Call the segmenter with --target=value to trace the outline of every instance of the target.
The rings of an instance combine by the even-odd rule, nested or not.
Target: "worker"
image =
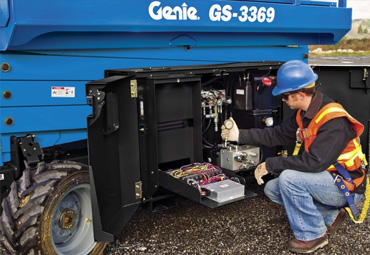
[[[343,110],[341,105],[316,90],[315,83],[318,77],[306,63],[298,60],[293,60],[285,63],[279,68],[276,79],[277,83],[272,93],[274,96],[281,95],[282,100],[292,109],[296,110],[295,114],[280,125],[272,128],[239,130],[233,119],[234,124],[230,130],[222,127],[222,138],[231,141],[258,146],[263,145],[271,146],[286,145],[297,142],[295,154],[302,143],[301,154],[284,157],[275,157],[267,158],[265,162],[258,165],[255,171],[255,177],[259,185],[264,183],[262,177],[269,173],[278,177],[266,183],[264,192],[272,201],[284,206],[292,230],[295,238],[288,242],[288,250],[299,253],[310,253],[328,244],[327,232],[336,230],[345,217],[347,211],[342,208],[350,203],[351,209],[356,210],[355,205],[360,199],[365,190],[366,160],[365,156],[362,152],[359,137],[365,127]],[[335,183],[340,183],[339,188]]]

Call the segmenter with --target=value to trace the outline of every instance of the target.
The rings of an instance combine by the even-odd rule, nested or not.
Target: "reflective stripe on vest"
[[[364,154],[362,153],[362,149],[359,141],[359,137],[364,129],[363,125],[347,113],[340,104],[336,103],[329,103],[322,108],[315,116],[311,121],[308,127],[304,130],[301,115],[301,109],[299,109],[296,116],[296,120],[299,127],[298,135],[301,137],[305,144],[305,151],[309,152],[309,148],[311,144],[315,138],[318,131],[320,127],[328,121],[334,119],[334,118],[345,117],[350,121],[352,127],[356,132],[357,136],[348,143],[346,147],[336,161],[338,162],[349,171],[353,171],[359,169],[363,163],[364,164],[367,165],[366,158]],[[362,183],[364,177],[364,173],[363,176],[354,180],[356,186]],[[330,171],[334,171],[337,169],[332,165],[326,170]],[[354,188],[353,184],[348,183],[348,187],[351,192]]]

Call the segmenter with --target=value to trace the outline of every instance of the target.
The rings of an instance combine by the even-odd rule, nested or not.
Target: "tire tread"
[[[0,218],[0,243],[11,255],[38,254],[37,238],[40,224],[39,220],[44,210],[46,199],[54,190],[54,187],[70,173],[84,169],[88,169],[85,165],[69,161],[55,161],[48,164],[44,162],[39,163],[35,169],[26,168],[21,178],[12,183],[10,194],[2,201],[3,212]],[[27,196],[31,196],[26,205],[20,208],[20,200]]]

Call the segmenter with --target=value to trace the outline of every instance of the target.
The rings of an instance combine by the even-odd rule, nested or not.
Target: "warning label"
[[[67,97],[72,98],[70,97],[75,97],[75,87],[52,87],[51,90],[51,97]]]

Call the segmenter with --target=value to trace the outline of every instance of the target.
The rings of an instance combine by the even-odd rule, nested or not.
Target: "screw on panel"
[[[189,51],[193,48],[189,45],[185,45],[184,48],[186,51]]]
[[[306,53],[303,54],[303,59],[308,59],[309,55]]]
[[[2,94],[3,98],[6,99],[12,98],[11,97],[12,93],[8,90],[5,90]]]
[[[13,118],[9,117],[7,117],[7,119],[6,117],[4,121],[5,125],[10,126],[14,123],[14,122]]]
[[[0,67],[1,71],[6,72],[8,72],[10,69],[10,65],[8,63],[4,62],[0,65]]]

